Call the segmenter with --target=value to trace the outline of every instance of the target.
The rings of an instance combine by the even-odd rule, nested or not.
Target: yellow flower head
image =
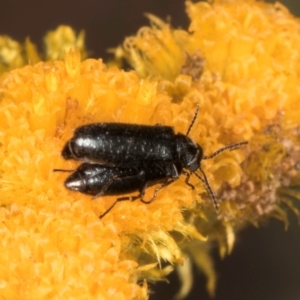
[[[243,165],[244,173],[240,187],[234,190],[223,184],[219,197],[224,199],[224,205],[230,203],[238,206],[244,212],[248,210],[254,211],[254,215],[248,211],[244,217],[254,222],[257,217],[267,213],[278,211],[279,197],[276,196],[278,187],[299,183],[299,175],[297,171],[299,136],[298,132],[299,120],[299,91],[297,87],[299,78],[299,46],[300,31],[299,22],[280,4],[267,4],[255,1],[237,1],[219,0],[212,3],[201,2],[194,4],[187,2],[187,10],[191,23],[188,31],[172,29],[170,25],[150,15],[153,26],[141,29],[136,36],[125,39],[124,46],[117,49],[116,56],[127,58],[142,78],[151,75],[160,78],[160,87],[172,97],[174,102],[183,103],[193,92],[201,95],[199,122],[205,126],[205,132],[196,129],[206,153],[211,151],[206,144],[211,137],[224,144],[239,140],[246,140],[250,142],[251,151]],[[228,170],[220,168],[215,162],[212,167],[220,177],[220,181],[227,181]],[[227,202],[231,197],[235,202]],[[163,56],[169,57],[160,61]],[[281,218],[285,218],[280,210]],[[210,122],[204,122],[208,117]]]
[[[0,157],[2,162],[0,170],[1,208],[1,277],[0,294],[6,299],[77,299],[147,299],[147,285],[143,278],[159,279],[170,272],[170,268],[158,270],[154,268],[162,262],[182,263],[184,258],[181,249],[193,257],[208,277],[208,291],[213,294],[215,283],[215,274],[206,243],[218,240],[222,256],[230,251],[234,243],[235,232],[250,222],[256,223],[272,215],[287,221],[282,205],[286,204],[298,213],[292,201],[285,199],[287,194],[299,199],[299,194],[290,187],[299,185],[299,90],[299,48],[300,30],[299,23],[284,7],[253,1],[218,1],[211,3],[201,2],[194,4],[187,2],[187,10],[191,20],[189,31],[172,29],[170,25],[151,15],[152,27],[142,28],[135,37],[130,37],[115,53],[129,60],[136,71],[126,72],[114,67],[109,68],[100,60],[88,59],[80,62],[85,53],[82,33],[78,37],[65,26],[47,36],[47,58],[53,60],[23,67],[0,76]],[[220,214],[216,213],[203,183],[193,174],[190,180],[194,190],[187,185],[183,176],[160,191],[153,203],[146,205],[139,201],[120,201],[104,218],[98,219],[115,201],[117,197],[100,197],[93,199],[88,195],[67,190],[63,183],[69,173],[52,171],[56,169],[75,170],[81,163],[61,158],[61,150],[77,126],[97,122],[111,122],[171,126],[178,132],[186,134],[198,105],[199,113],[189,137],[202,147],[206,156],[231,143],[249,141],[249,146],[223,153],[213,159],[202,161],[202,166],[214,191],[218,191],[218,198],[221,203]],[[3,48],[11,69],[23,65],[18,60],[18,45],[9,40]],[[27,43],[27,56],[39,60],[33,45]],[[147,188],[145,197],[150,200],[157,186]],[[77,46],[82,50],[70,50],[70,45]],[[7,48],[17,50],[5,52]],[[193,237],[198,243],[191,242]]]

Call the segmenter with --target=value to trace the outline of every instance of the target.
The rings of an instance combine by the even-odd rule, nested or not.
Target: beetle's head
[[[188,169],[192,172],[195,172],[200,166],[200,162],[203,156],[203,151],[201,147],[190,139],[190,138],[185,135],[181,134],[177,135],[178,140],[177,147],[177,151],[179,155],[179,159],[182,164],[183,167]]]

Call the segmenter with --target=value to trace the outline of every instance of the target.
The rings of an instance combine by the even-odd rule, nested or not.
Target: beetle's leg
[[[118,201],[117,199],[103,214],[98,217],[101,219],[108,213],[109,213],[116,204]]]
[[[183,170],[182,173],[186,176],[185,183],[193,189],[195,189],[195,187],[189,182],[191,174],[192,173],[187,172]]]
[[[94,198],[94,199],[101,196],[105,194],[106,191],[109,187],[114,181],[114,180],[119,179],[124,179],[132,177],[136,177],[136,175],[131,175],[132,176],[112,176],[104,186],[100,192],[92,198]],[[122,201],[131,200],[132,197],[120,197],[122,198],[117,198],[117,201]],[[145,171],[141,171],[141,172],[137,174],[138,175],[142,175],[144,172]],[[118,200],[119,199],[121,200]]]
[[[109,212],[111,211],[113,207],[118,203],[116,202],[127,201],[134,201],[141,198],[142,197],[141,192],[139,195],[135,196],[129,196],[117,198],[115,202],[101,215],[98,217],[101,219]],[[116,178],[117,177],[113,177],[108,183],[102,191],[96,196],[94,197],[98,197],[100,193],[102,195],[103,195],[109,186]],[[143,170],[142,172],[144,172]]]
[[[117,198],[115,202],[101,215],[98,217],[101,219],[108,213],[112,210],[112,209],[118,202],[125,201],[133,201],[142,197],[139,195],[137,196],[132,196]]]
[[[146,204],[149,204],[155,200],[158,192],[165,187],[170,184],[177,180],[179,176],[179,172],[178,169],[175,164],[171,163],[172,164],[166,163],[168,164],[165,164],[161,171],[167,178],[161,181],[161,186],[155,189],[154,193],[151,199],[147,201],[145,199],[144,201],[144,196],[146,188],[156,183],[159,183],[156,181],[150,181],[146,182],[146,183],[141,191],[141,201]]]
[[[145,198],[144,197],[145,191],[148,186],[148,185],[152,185],[150,183],[148,184],[147,182],[143,189],[141,193],[141,202],[143,202],[145,204],[149,204],[155,200],[158,192],[165,187],[175,181],[174,179],[168,180],[168,179],[166,180],[162,183],[160,187],[156,188],[153,195],[151,199],[147,201],[143,199]]]
[[[117,202],[126,201],[134,201],[141,198],[141,194],[140,194],[136,196],[130,196],[117,198]]]
[[[114,177],[112,177],[103,187],[102,189],[98,194],[94,195],[93,199],[95,199],[102,196],[103,194],[104,196],[104,194],[108,188],[112,183],[114,179]]]
[[[72,170],[60,169],[53,169],[53,172],[73,172],[76,170]]]

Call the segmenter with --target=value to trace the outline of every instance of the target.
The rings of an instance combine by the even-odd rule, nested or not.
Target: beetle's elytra
[[[156,163],[161,162],[178,163],[191,171],[196,171],[199,167],[199,163],[203,155],[202,148],[185,135],[179,133],[175,134],[173,127],[157,125],[152,126],[116,123],[97,123],[79,127],[75,130],[74,135],[67,143],[63,149],[62,154],[65,159],[72,159],[89,161],[120,166],[132,165],[139,165],[145,162],[151,162]]]
[[[65,180],[65,186],[69,189],[92,195],[96,198],[105,195],[122,195],[137,191],[140,193],[136,196],[117,198],[117,201],[103,214],[100,216],[103,217],[108,213],[118,201],[122,201],[129,200],[133,201],[139,198],[143,203],[147,204],[151,203],[155,198],[158,191],[167,185],[173,182],[173,177],[178,177],[177,170],[163,162],[162,164],[149,166],[146,163],[143,168],[141,167],[121,167],[107,166],[99,164],[87,163],[83,163]],[[154,194],[151,199],[147,200],[144,199],[145,189],[159,182],[161,186],[155,190]],[[67,171],[57,169],[54,171]]]
[[[98,197],[102,195],[119,195],[139,191],[140,193],[139,197],[143,200],[144,193],[146,188],[159,182],[169,179],[176,175],[171,173],[175,170],[173,170],[166,166],[164,168],[164,162],[161,166],[155,165],[151,167],[144,166],[144,168],[138,167],[116,167],[90,163],[83,163],[66,179],[65,186],[70,189]]]
[[[117,123],[96,123],[82,126],[76,129],[72,138],[67,142],[62,151],[62,156],[66,159],[80,160],[85,162],[72,174],[65,180],[65,186],[69,189],[96,196],[113,195],[121,195],[132,192],[138,191],[139,195],[135,197],[124,197],[118,198],[111,208],[102,215],[102,217],[119,201],[140,199],[145,203],[149,203],[154,200],[157,192],[167,185],[178,179],[181,174],[186,175],[186,184],[193,188],[189,181],[191,174],[195,174],[205,185],[217,212],[219,208],[219,204],[215,195],[201,166],[201,161],[212,158],[225,150],[233,150],[249,142],[242,142],[229,145],[218,150],[209,156],[204,156],[201,146],[188,137],[190,131],[196,119],[199,108],[198,106],[195,115],[190,125],[186,135],[179,133],[175,134],[174,129],[169,126],[156,125],[152,126]],[[157,183],[161,184],[150,201],[144,201],[144,195],[146,188]],[[197,174],[198,169],[202,175]]]

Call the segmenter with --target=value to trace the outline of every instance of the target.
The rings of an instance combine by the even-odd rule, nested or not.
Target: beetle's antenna
[[[203,175],[203,178],[195,172],[194,173],[205,185],[208,192],[212,201],[213,201],[214,206],[217,213],[219,213],[219,203],[216,195],[214,191],[211,187],[207,178],[204,172],[200,166],[199,169]]]
[[[188,136],[195,122],[198,115],[199,109],[199,104],[197,104],[195,113],[192,121],[190,125],[186,134]]]
[[[206,156],[204,156],[203,155],[202,160],[205,160],[213,158],[219,154],[227,150],[234,150],[242,146],[243,145],[249,144],[248,143],[248,141],[242,141],[244,142],[235,143],[224,147],[219,149],[210,155]]]
[[[199,169],[203,175],[203,178],[198,174],[195,172],[194,173],[205,185],[207,190],[209,193],[211,199],[212,199],[215,209],[218,214],[219,210],[219,202],[216,195],[214,191],[211,187],[207,178],[203,170],[200,165]],[[247,140],[242,142],[236,143],[224,147],[219,149],[210,155],[208,156],[204,156],[203,155],[202,160],[205,160],[213,158],[219,154],[227,150],[231,150],[230,151],[238,148],[244,145],[248,144]]]

